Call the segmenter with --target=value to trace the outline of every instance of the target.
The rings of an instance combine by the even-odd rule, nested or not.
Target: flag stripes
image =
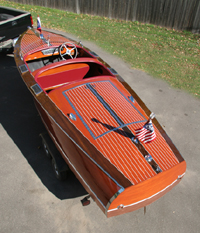
[[[150,119],[143,127],[136,130],[135,129],[136,135],[136,137],[141,141],[145,143],[148,143],[152,141],[156,138],[156,135],[153,127],[152,122]]]

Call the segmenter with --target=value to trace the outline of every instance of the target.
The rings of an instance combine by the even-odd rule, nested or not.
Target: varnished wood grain
[[[137,185],[128,188],[115,199],[110,205],[107,213],[108,217],[115,216],[120,214],[129,212],[140,208],[150,204],[165,194],[169,191],[176,185],[179,183],[186,170],[186,162],[184,161],[179,164],[175,166],[167,171],[160,173],[156,176]],[[117,208],[121,205],[125,206],[123,207],[125,208]]]
[[[63,97],[62,93],[68,89],[60,89],[60,93],[53,91],[48,95],[44,90],[37,95],[32,91],[31,86],[37,83],[34,75],[41,75],[41,78],[46,77],[44,72],[50,76],[49,66],[54,70],[53,73],[64,71],[63,67],[59,69],[59,65],[53,64],[32,73],[27,71],[21,74],[23,80],[33,96],[38,110],[49,133],[66,162],[82,184],[99,206],[105,212],[108,207],[107,217],[110,217],[140,208],[154,201],[163,195],[180,181],[178,177],[183,175],[186,169],[186,163],[172,142],[156,119],[152,119],[154,124],[159,133],[160,137],[164,138],[164,143],[172,149],[174,158],[178,158],[169,167],[158,174],[152,173],[147,180],[143,179],[139,182],[134,182],[121,171],[120,171],[117,163],[112,163],[110,158],[106,157],[102,150],[103,145],[97,146],[95,139],[85,131],[83,124],[80,127],[71,121],[68,116],[69,111],[73,110],[69,103],[64,98],[63,106],[59,104]],[[122,78],[118,74],[115,79],[110,73],[110,77],[118,87],[126,98],[131,94],[136,101],[136,106],[147,119],[150,114],[150,111],[138,96]],[[14,52],[16,64],[18,68],[25,63],[21,56],[21,42],[23,36],[17,42]],[[151,170],[150,165],[145,161],[144,156],[147,152],[139,143],[138,150],[139,148],[138,157],[142,151],[143,156],[138,158],[144,165],[148,165],[149,173]],[[113,131],[111,134],[118,138],[118,143],[124,142],[126,146],[130,144],[130,138],[121,140],[120,132]],[[103,100],[109,103],[109,109],[113,108],[111,111],[117,112],[118,110],[109,99],[105,96]],[[81,80],[78,85],[91,82],[88,80]],[[68,84],[68,88],[75,88],[76,83]],[[126,121],[122,114],[119,119],[118,115],[116,120]],[[126,129],[126,133],[132,134],[131,127]],[[114,195],[121,189],[126,189],[119,195]],[[86,58],[93,62],[97,62],[96,58]],[[86,62],[85,58],[79,58],[79,62]],[[121,204],[126,207],[117,209]],[[65,112],[66,104],[69,110]],[[103,63],[106,67],[110,66],[104,62]],[[97,88],[100,93],[100,86]],[[101,57],[97,59],[101,62]],[[114,146],[112,144],[110,140],[110,146]],[[45,47],[42,43],[41,48]],[[28,38],[25,43],[28,44]],[[60,41],[63,38],[59,37]],[[65,63],[63,60],[61,64]],[[67,63],[70,64],[72,60]],[[83,101],[82,105],[86,103]],[[33,36],[31,31],[30,35]]]

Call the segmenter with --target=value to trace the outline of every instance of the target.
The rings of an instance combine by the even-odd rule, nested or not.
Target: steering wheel
[[[63,57],[66,55],[67,55],[71,57],[71,59],[73,59],[77,57],[77,47],[71,42],[66,42],[62,44],[59,48],[59,53],[60,55],[63,60],[65,60],[67,59]]]

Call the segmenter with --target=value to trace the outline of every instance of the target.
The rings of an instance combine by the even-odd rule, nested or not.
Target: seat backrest
[[[65,64],[61,66],[55,67],[54,67],[51,69],[46,70],[35,76],[35,79],[38,84],[45,90],[52,89],[58,86],[60,86],[67,83],[72,82],[76,80],[82,80],[89,70],[89,65],[85,63],[76,63],[74,64]]]

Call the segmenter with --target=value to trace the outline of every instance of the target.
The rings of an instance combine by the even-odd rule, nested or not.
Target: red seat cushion
[[[89,70],[89,65],[85,63],[79,63],[75,64],[70,64],[57,67],[53,68],[54,69],[47,70],[39,74],[35,79],[42,88],[46,90],[71,82],[77,80],[83,79]]]

